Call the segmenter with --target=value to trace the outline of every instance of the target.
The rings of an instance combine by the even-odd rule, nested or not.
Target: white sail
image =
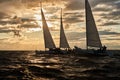
[[[96,26],[92,12],[90,5],[88,1],[89,0],[85,0],[85,4],[86,16],[86,32],[87,44],[87,48],[88,46],[93,47],[102,47],[102,46],[98,32]]]
[[[61,8],[61,13],[60,26],[60,48],[70,48],[67,40],[65,34],[63,27],[62,18],[62,10]]]
[[[44,38],[45,48],[50,48],[48,49],[52,48],[56,48],[56,47],[53,40],[51,35],[47,24],[45,18],[44,14],[41,8],[42,21],[43,29]]]

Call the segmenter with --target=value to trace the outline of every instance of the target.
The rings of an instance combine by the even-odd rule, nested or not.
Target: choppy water
[[[59,55],[47,54],[35,55],[35,53],[33,52],[0,52],[0,80],[120,80],[120,56],[106,57],[94,57],[86,56],[88,57],[76,55],[71,54],[67,55]]]

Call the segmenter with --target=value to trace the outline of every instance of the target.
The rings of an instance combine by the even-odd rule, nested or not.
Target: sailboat
[[[90,5],[88,1],[89,0],[85,0],[85,6],[86,20],[86,43],[87,51],[89,48],[93,48],[94,51],[92,52],[95,53],[100,54],[98,53],[102,54],[100,53],[105,53],[106,49],[105,45],[103,48],[102,45],[99,35],[95,22],[92,12]],[[96,49],[98,50],[95,50]]]
[[[95,22],[92,12],[90,5],[88,1],[89,0],[85,0],[85,6],[86,20],[86,44],[87,52],[88,52],[92,50],[92,53],[96,54],[99,55],[97,54],[105,53],[106,49],[105,45],[103,48],[102,45],[99,35]],[[77,47],[76,49],[78,49]]]
[[[63,26],[62,17],[62,9],[61,7],[61,11],[60,24],[60,41],[59,45],[60,49],[66,49],[66,50],[70,49],[70,47],[68,43],[67,38],[66,38]]]
[[[47,53],[53,53],[54,52],[54,48],[55,50],[56,48],[55,44],[51,35],[46,21],[42,8],[41,9],[41,15],[42,19],[43,33],[44,39],[45,49],[45,53],[49,52]],[[36,51],[36,53],[44,53],[41,51]],[[48,48],[48,52],[47,50]]]
[[[71,50],[66,37],[65,34],[63,26],[62,17],[62,7],[61,9],[60,22],[60,37],[59,48],[56,48],[56,53],[69,53]]]
[[[44,39],[45,47],[45,51],[48,47],[48,49],[52,49],[56,48],[55,44],[50,33],[48,26],[46,22],[44,14],[42,9],[41,8],[42,21],[43,29]]]
[[[98,48],[102,47],[102,45],[98,32],[95,22],[91,9],[90,5],[88,1],[89,0],[85,0],[85,4],[86,16],[86,41],[87,41],[86,45],[87,49],[90,47],[98,47]]]

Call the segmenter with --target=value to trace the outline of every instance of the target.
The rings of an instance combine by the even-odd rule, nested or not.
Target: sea
[[[37,54],[33,51],[0,51],[0,80],[120,80],[120,55],[108,56],[82,56],[78,54],[41,54]],[[117,51],[118,55],[120,52],[120,51]],[[113,52],[114,54],[114,51]]]

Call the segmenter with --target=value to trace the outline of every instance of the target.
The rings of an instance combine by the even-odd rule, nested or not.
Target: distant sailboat
[[[88,1],[89,0],[85,0],[85,4],[86,16],[86,40],[87,44],[86,42],[87,48],[88,50],[88,47],[94,47],[101,48],[102,46],[102,45],[99,35],[98,31],[96,27],[96,26],[93,15],[91,9],[90,5]]]
[[[60,48],[64,48],[69,49],[70,47],[68,43],[67,38],[66,38],[63,26],[62,17],[62,10],[61,8],[61,12],[60,25],[60,42],[59,46]]]
[[[53,40],[51,35],[47,24],[45,18],[44,14],[42,9],[41,9],[42,23],[43,29],[44,41],[45,45],[45,49],[48,49],[46,48],[51,49],[57,48],[56,47]]]
[[[47,53],[54,53],[54,49],[56,49],[56,47],[51,35],[46,21],[42,8],[42,2],[41,4],[41,13],[42,21],[43,33],[44,39],[45,51],[40,51],[36,50],[36,52],[35,50],[36,54]],[[45,50],[50,49],[47,51]]]

